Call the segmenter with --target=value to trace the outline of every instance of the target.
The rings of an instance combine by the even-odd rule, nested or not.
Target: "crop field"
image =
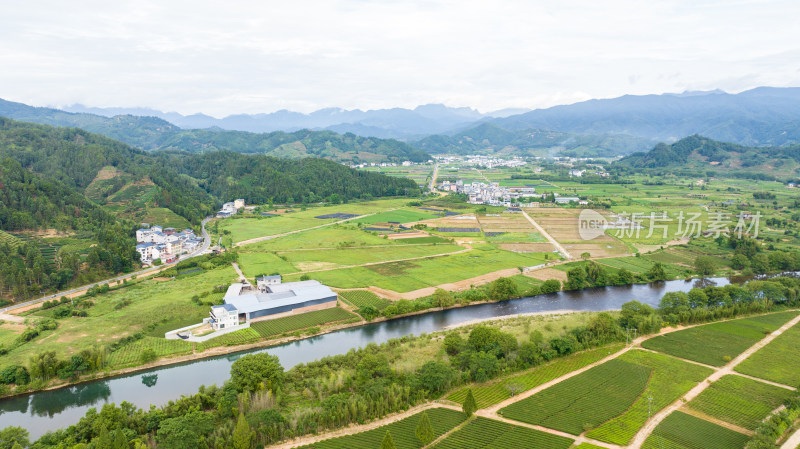
[[[310,277],[332,287],[347,289],[375,286],[401,292],[406,292],[422,288],[454,282],[482,275],[498,270],[538,265],[544,263],[544,253],[531,253],[521,254],[499,250],[490,245],[473,245],[474,250],[463,253],[433,258],[373,265],[366,267],[356,267],[310,273]],[[285,280],[290,281],[298,280],[300,275],[291,275]]]
[[[742,449],[750,438],[748,436],[681,412],[673,412],[660,423],[643,445],[643,449],[660,449],[664,448],[677,449]]]
[[[478,417],[433,446],[432,449],[480,449],[484,448],[501,449],[520,449],[524,448],[547,449],[568,449],[574,441],[568,438],[551,434],[528,428],[486,418]]]
[[[21,240],[14,236],[4,231],[0,230],[0,245],[7,245],[13,249],[21,244]]]
[[[679,360],[665,355],[638,350],[631,350],[620,356],[618,359],[646,367],[652,370],[648,385],[644,392],[627,411],[590,431],[586,435],[594,439],[620,445],[627,445],[642,425],[647,421],[650,409],[655,413],[672,403],[712,373],[711,369]],[[652,398],[652,402],[647,398]]]
[[[148,207],[145,215],[139,219],[140,221],[159,225],[163,227],[173,227],[177,229],[182,229],[191,228],[191,225],[185,218],[166,208],[162,208]]]
[[[296,233],[247,245],[244,250],[256,252],[287,250],[299,250],[329,248],[375,246],[389,246],[395,244],[413,242],[395,242],[364,231],[354,224],[343,223]]]
[[[251,324],[251,328],[255,331],[262,337],[268,337],[278,335],[283,333],[307,328],[333,322],[347,320],[352,318],[359,319],[356,315],[350,313],[343,309],[336,307],[337,308],[324,309],[291,316],[255,322]]]
[[[302,447],[304,449],[379,449],[387,431],[391,433],[396,449],[417,449],[423,446],[414,433],[420,420],[422,411],[401,420],[360,433],[330,439]],[[444,408],[433,408],[426,411],[434,432],[435,439],[462,423],[466,418],[462,412]]]
[[[780,335],[771,342],[738,365],[735,370],[741,373],[795,387],[800,386],[800,350],[800,326],[795,325]]]
[[[396,210],[380,213],[356,220],[355,222],[367,225],[378,223],[388,223],[392,222],[397,223],[407,223],[421,221],[439,217],[440,215],[433,212],[416,208],[404,208]]]
[[[583,351],[532,369],[525,373],[509,377],[496,382],[485,384],[478,384],[471,387],[474,397],[479,408],[484,408],[501,402],[512,397],[512,391],[518,394],[529,390],[571,372],[598,361],[621,348],[621,344]],[[467,387],[449,395],[446,399],[462,404],[467,394]]]
[[[379,297],[370,291],[362,290],[352,290],[348,291],[343,291],[339,292],[339,296],[349,303],[358,308],[369,306],[375,307],[379,311],[391,305],[391,301]]]
[[[154,337],[146,336],[141,339],[126,345],[116,351],[112,352],[108,357],[108,364],[111,369],[116,369],[129,366],[139,365],[142,351],[146,349],[153,349],[158,357],[188,354],[192,353],[192,344],[181,340],[170,340]]]
[[[641,345],[645,348],[666,353],[678,357],[714,366],[722,366],[789,320],[796,316],[797,312],[783,312],[698,326],[649,339]]]
[[[346,248],[327,250],[284,252],[279,252],[278,256],[296,267],[300,271],[308,271],[317,269],[330,268],[352,265],[357,265],[403,259],[423,257],[457,252],[465,248],[451,244],[438,244],[436,245],[397,245],[369,248]]]
[[[196,348],[198,352],[200,352],[213,347],[224,346],[232,346],[254,342],[262,337],[258,332],[251,328],[240,329],[240,330],[219,336],[198,344]]]
[[[623,413],[645,391],[652,369],[617,359],[613,359],[561,382],[532,396],[510,405],[499,411],[504,417],[532,424],[539,425],[577,435]]]
[[[419,185],[424,185],[428,182],[433,173],[433,165],[413,165],[408,167],[367,167],[361,168],[361,170],[381,173],[390,176],[406,178],[414,180]]]
[[[747,429],[754,430],[770,412],[780,406],[784,400],[794,395],[794,391],[735,375],[727,375],[712,384],[697,397],[688,403],[688,407],[711,416]]]

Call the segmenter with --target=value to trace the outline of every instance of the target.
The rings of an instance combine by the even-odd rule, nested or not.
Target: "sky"
[[[134,2],[36,0],[5,3],[0,18],[0,98],[38,106],[147,107],[186,114],[201,112],[218,117],[239,113],[263,113],[283,109],[308,112],[327,107],[372,109],[440,103],[456,107],[472,107],[484,112],[507,108],[540,108],[586,100],[624,95],[720,89],[733,93],[759,86],[800,86],[800,3],[796,0],[755,1],[527,0],[383,0],[206,1],[140,0]]]

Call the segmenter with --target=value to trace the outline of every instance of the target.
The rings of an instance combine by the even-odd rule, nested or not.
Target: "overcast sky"
[[[325,107],[373,109],[435,103],[476,108],[483,112],[510,107],[536,108],[621,95],[722,89],[733,93],[761,85],[800,86],[800,1],[666,1],[616,0],[560,1],[454,0],[408,1],[384,0],[204,1],[138,0],[134,2],[33,0],[5,2],[0,17],[0,98],[41,106],[62,106],[75,103],[103,107],[147,107],[184,113],[204,112],[216,116],[287,109],[308,112]]]

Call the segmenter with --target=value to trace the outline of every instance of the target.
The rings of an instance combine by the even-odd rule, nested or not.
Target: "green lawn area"
[[[645,348],[666,353],[678,357],[714,366],[722,366],[773,331],[797,315],[797,311],[777,313],[703,325],[655,337],[647,340],[641,345]]]
[[[671,414],[660,423],[643,445],[643,449],[660,449],[664,448],[677,449],[742,449],[750,438],[746,435],[742,434],[690,415],[676,411]]]
[[[273,273],[285,274],[299,271],[293,264],[285,260],[274,253],[270,252],[243,252],[239,253],[239,265],[245,276],[249,279],[253,279],[258,276],[264,274],[269,275]]]
[[[597,426],[621,414],[631,406],[645,389],[651,374],[651,368],[618,359],[614,359],[560,382],[534,395],[505,407],[499,411],[504,417],[577,435]]]
[[[100,343],[107,344],[140,331],[146,331],[148,326],[167,322],[184,323],[188,321],[199,322],[208,315],[209,309],[207,305],[198,306],[190,300],[193,295],[211,291],[216,285],[228,285],[236,276],[231,266],[226,266],[192,275],[182,276],[170,281],[144,280],[124,288],[89,298],[95,304],[87,309],[88,317],[72,317],[58,320],[59,328],[44,333],[32,341],[13,350],[3,357],[2,364],[26,364],[32,355],[46,351],[55,351],[61,359]],[[165,355],[178,350],[169,343],[162,343],[153,348]],[[146,337],[135,343],[138,347],[155,341]],[[177,340],[186,348],[191,348],[190,344]],[[139,353],[134,348],[128,352]]]
[[[781,405],[783,401],[793,395],[793,391],[735,375],[727,375],[712,384],[697,397],[688,403],[688,407],[724,421],[752,430],[756,428],[769,413]]]
[[[220,232],[226,230],[230,232],[234,243],[254,238],[285,233],[298,230],[307,229],[342,220],[337,218],[319,219],[313,217],[324,215],[339,213],[362,215],[381,212],[391,209],[405,206],[408,201],[407,199],[398,199],[378,200],[366,202],[344,204],[322,207],[311,207],[304,211],[300,210],[286,214],[268,217],[253,216],[238,217],[218,220]]]
[[[365,267],[356,267],[312,273],[308,273],[310,277],[330,286],[340,288],[357,288],[376,286],[402,292],[453,282],[478,276],[491,272],[504,269],[538,265],[544,263],[544,253],[529,253],[521,254],[497,249],[489,245],[476,245],[474,251],[447,256],[403,262],[393,262]],[[286,281],[298,280],[300,275],[291,275]]]
[[[546,364],[534,368],[524,373],[505,378],[501,380],[483,384],[475,384],[470,387],[459,390],[449,395],[447,399],[462,404],[466,397],[468,388],[472,389],[473,395],[479,408],[484,408],[501,402],[512,397],[511,391],[514,390],[516,394],[524,392],[597,361],[619,350],[622,345],[612,345],[588,350],[557,359]]]
[[[676,400],[712,373],[711,369],[679,360],[665,355],[638,350],[631,350],[620,356],[618,359],[650,368],[652,373],[644,393],[634,402],[632,406],[621,415],[610,420],[590,431],[586,435],[597,440],[626,446],[642,425],[647,421],[649,409],[652,405],[652,413],[656,413]],[[652,397],[652,404],[650,404],[648,397]]]
[[[568,449],[572,444],[574,440],[565,437],[554,435],[536,430],[482,417],[478,417],[431,447],[434,449],[495,449],[516,448],[521,449],[525,448],[538,449]]]
[[[387,431],[391,433],[396,449],[417,449],[423,446],[414,433],[423,413],[427,414],[434,432],[434,437],[437,438],[460,424],[466,419],[465,415],[461,412],[443,408],[432,408],[392,423],[359,433],[325,440],[301,447],[305,449],[379,449]]]
[[[742,373],[795,387],[800,386],[800,350],[800,326],[795,325],[776,338],[771,342],[738,365],[735,370]]]

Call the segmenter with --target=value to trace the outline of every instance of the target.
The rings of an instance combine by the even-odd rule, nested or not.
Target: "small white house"
[[[234,203],[234,208],[237,209],[237,210],[245,207],[245,200],[243,199],[235,199],[233,205]]]
[[[228,304],[224,304],[211,307],[211,312],[210,312],[212,320],[211,321],[214,330],[228,329],[233,327],[238,326],[238,312],[235,306]]]

